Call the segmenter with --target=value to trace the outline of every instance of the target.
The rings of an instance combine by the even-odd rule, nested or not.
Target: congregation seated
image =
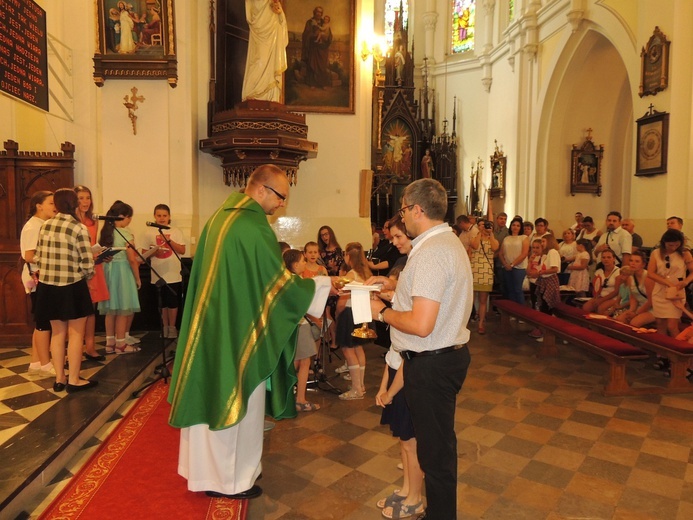
[[[629,288],[629,298],[628,307],[621,313],[616,316],[617,321],[639,328],[646,326],[655,322],[655,317],[652,311],[652,305],[647,293],[647,272],[645,268],[646,262],[645,254],[641,251],[634,251],[631,255],[629,262],[629,268],[631,273],[627,280],[627,284]]]
[[[602,267],[596,270],[591,282],[592,292],[592,298],[583,305],[583,309],[587,312],[595,312],[602,303],[618,295],[618,288],[616,285],[616,279],[619,275],[620,270],[616,265],[614,253],[609,248],[602,251],[601,257]]]

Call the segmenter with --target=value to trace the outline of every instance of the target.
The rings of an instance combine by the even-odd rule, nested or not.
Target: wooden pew
[[[678,340],[666,335],[658,333],[640,333],[634,330],[630,326],[608,319],[588,318],[586,312],[581,309],[565,304],[560,304],[553,310],[556,314],[575,323],[629,343],[643,349],[669,359],[671,363],[671,375],[665,388],[671,392],[693,392],[693,384],[687,380],[687,370],[693,357],[693,344]]]
[[[543,331],[544,340],[540,349],[540,356],[557,356],[556,338],[564,339],[601,357],[609,364],[609,370],[603,394],[609,396],[641,394],[643,389],[632,389],[626,378],[626,363],[630,360],[645,359],[649,357],[648,353],[624,342],[601,334],[576,324],[537,311],[509,300],[495,300],[493,304],[501,314],[501,332],[506,333],[511,332],[510,317],[512,316],[531,324]]]

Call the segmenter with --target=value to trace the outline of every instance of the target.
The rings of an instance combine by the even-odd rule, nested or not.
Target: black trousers
[[[438,355],[420,356],[405,361],[404,370],[404,391],[411,414],[417,441],[417,455],[422,469],[425,474],[425,481],[427,501],[426,517],[437,520],[455,520],[457,508],[457,441],[454,429],[454,419],[456,407],[456,397],[460,390],[465,379],[470,362],[470,355],[467,346],[463,348]]]

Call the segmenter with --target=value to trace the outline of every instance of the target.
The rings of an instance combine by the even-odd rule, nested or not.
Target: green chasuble
[[[297,324],[308,309],[315,290],[315,282],[292,275],[284,266],[277,240],[260,205],[250,197],[240,193],[233,193],[210,219],[201,234],[193,265],[183,314],[169,396],[172,407],[169,422],[174,427],[187,427],[198,424],[207,424],[211,430],[225,429],[238,423],[245,415],[249,396],[257,386],[268,380],[270,389],[266,401],[266,414],[277,419],[296,416],[293,389],[296,379],[293,363],[296,341]]]

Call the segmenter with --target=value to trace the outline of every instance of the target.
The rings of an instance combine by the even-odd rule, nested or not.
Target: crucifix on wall
[[[131,90],[132,94],[128,101],[128,95],[124,95],[124,105],[128,110],[128,116],[131,121],[133,129],[133,134],[137,136],[137,131],[136,126],[137,116],[134,112],[138,109],[137,102],[144,102],[146,98],[137,95],[138,90],[135,86]]]

